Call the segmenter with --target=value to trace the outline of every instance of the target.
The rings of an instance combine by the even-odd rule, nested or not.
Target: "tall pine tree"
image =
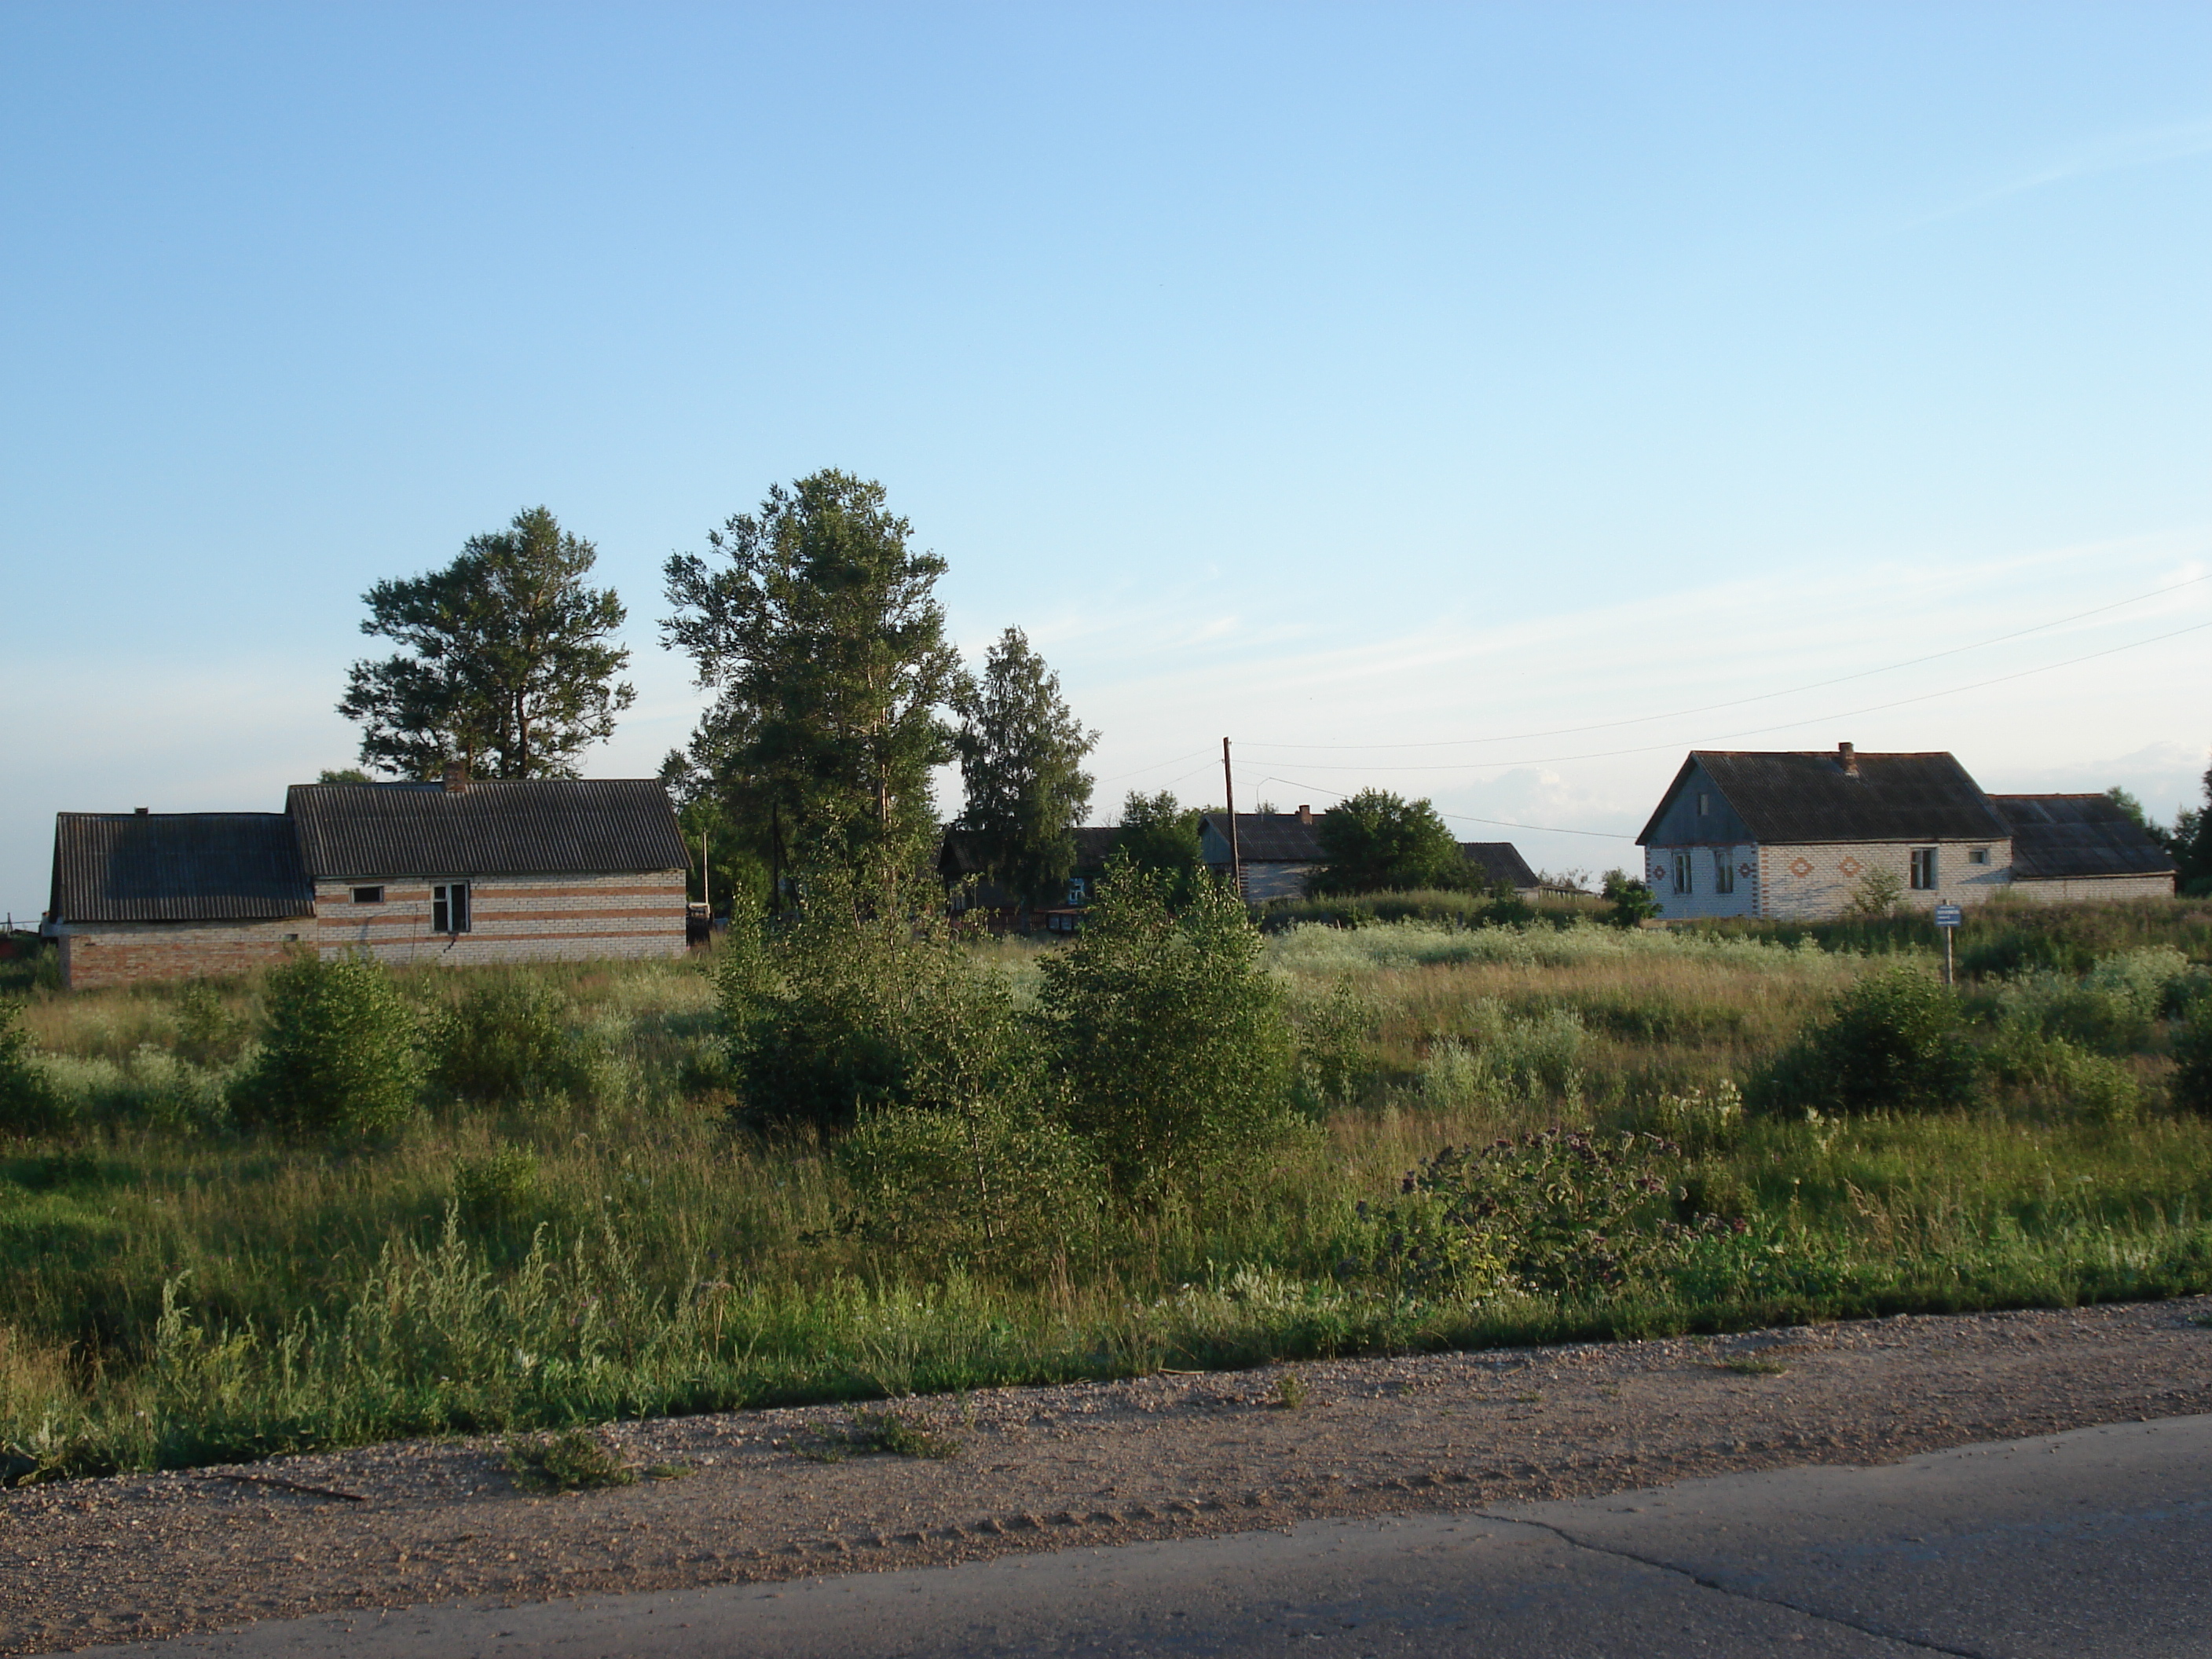
[[[364,597],[370,611],[362,631],[396,640],[406,649],[382,661],[356,661],[337,711],[361,723],[363,765],[405,777],[434,779],[447,763],[462,762],[479,775],[505,779],[573,776],[580,750],[612,735],[615,714],[634,702],[634,689],[616,680],[629,653],[608,641],[627,615],[613,590],[592,589],[585,580],[597,560],[593,544],[562,531],[550,512],[541,507],[520,512],[507,530],[472,538],[452,565],[417,578],[380,582]]]
[[[708,535],[709,554],[673,556],[664,568],[672,614],[663,622],[664,642],[692,656],[700,684],[720,693],[694,735],[693,760],[711,774],[738,830],[776,874],[818,867],[884,878],[908,875],[924,863],[936,829],[930,770],[953,757],[953,731],[945,716],[965,682],[933,590],[945,562],[909,547],[910,524],[889,512],[881,484],[827,470],[770,490],[757,514],[738,514]]]
[[[1059,681],[1018,628],[1009,627],[988,653],[984,672],[961,702],[962,725],[957,741],[967,801],[957,827],[973,835],[985,867],[1001,884],[1034,902],[1046,898],[1073,872],[1077,850],[1071,830],[1089,810],[1093,780],[1080,766],[1097,741],[1097,732],[1085,730],[1060,696]]]

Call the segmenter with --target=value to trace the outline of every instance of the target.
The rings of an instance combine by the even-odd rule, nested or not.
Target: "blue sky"
[[[1024,625],[1101,741],[1101,817],[1133,786],[1218,799],[1220,736],[1238,739],[1240,798],[1288,805],[1373,783],[1432,796],[1470,837],[1510,836],[1546,866],[1616,864],[1687,746],[1951,749],[1991,789],[2133,787],[2162,815],[2197,796],[2212,720],[2212,9],[2087,6],[154,7],[0,5],[0,905],[41,908],[55,810],[276,808],[285,784],[352,759],[353,732],[334,712],[369,584],[446,562],[466,538],[541,501],[601,549],[602,573],[628,600],[640,703],[589,772],[641,775],[687,733],[700,698],[657,641],[660,562],[781,479],[832,465],[877,477],[951,568],[942,591],[965,649]]]

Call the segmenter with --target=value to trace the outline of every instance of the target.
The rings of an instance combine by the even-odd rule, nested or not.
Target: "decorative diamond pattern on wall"
[[[1809,860],[1801,856],[1792,861],[1789,867],[1792,874],[1802,879],[1811,875],[1814,867]]]
[[[1755,874],[1754,866],[1747,860],[1739,864],[1738,872],[1741,878],[1750,878]]]
[[[1854,857],[1846,856],[1838,865],[1839,872],[1847,878],[1854,878],[1863,873],[1866,866]]]

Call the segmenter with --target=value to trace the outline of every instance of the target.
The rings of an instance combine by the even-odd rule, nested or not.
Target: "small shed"
[[[2171,854],[2107,795],[2100,793],[1994,795],[1992,800],[2012,829],[2012,890],[2026,896],[2057,900],[2165,896],[2173,893],[2178,869]]]

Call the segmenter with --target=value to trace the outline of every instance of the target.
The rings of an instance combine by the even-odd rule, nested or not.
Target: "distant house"
[[[2063,900],[2170,895],[2173,890],[2178,870],[2171,854],[2104,793],[1998,795],[1991,798],[2012,830],[2011,890],[2027,896]]]
[[[1894,875],[1904,904],[1925,910],[1940,902],[1974,905],[2010,890],[2034,897],[2084,896],[2096,880],[2105,893],[2172,891],[2172,863],[2138,827],[2078,804],[2103,797],[1989,797],[1948,752],[1862,754],[1845,743],[1832,752],[1692,751],[1638,839],[1646,854],[1646,874],[1667,919],[1740,915],[1809,921],[1843,914],[1877,870]],[[2004,801],[2076,803],[2066,808],[2005,807]],[[2028,826],[2024,844],[2015,823]]]
[[[471,781],[458,772],[442,783],[295,785],[282,814],[58,814],[50,908],[44,931],[58,939],[64,981],[73,988],[240,971],[308,947],[327,958],[357,950],[389,962],[488,963],[680,955],[684,948],[688,855],[665,790],[654,780]]]
[[[1235,816],[1237,862],[1242,868],[1243,897],[1249,903],[1304,896],[1307,875],[1325,861],[1317,838],[1317,821],[1310,806],[1302,804],[1291,813],[1239,813]],[[1232,865],[1229,814],[1206,811],[1200,817],[1200,860],[1217,874],[1226,878]]]
[[[1546,890],[1540,878],[1528,866],[1512,842],[1461,842],[1462,857],[1489,882],[1509,885],[1521,899],[1533,903]]]
[[[1052,896],[1062,902],[1033,906],[988,875],[981,839],[974,832],[947,827],[942,839],[937,869],[946,884],[951,914],[998,928],[1041,927],[1057,932],[1073,931],[1073,913],[1088,905],[1095,895],[1097,883],[1120,833],[1115,826],[1073,828],[1077,855],[1063,893]]]

